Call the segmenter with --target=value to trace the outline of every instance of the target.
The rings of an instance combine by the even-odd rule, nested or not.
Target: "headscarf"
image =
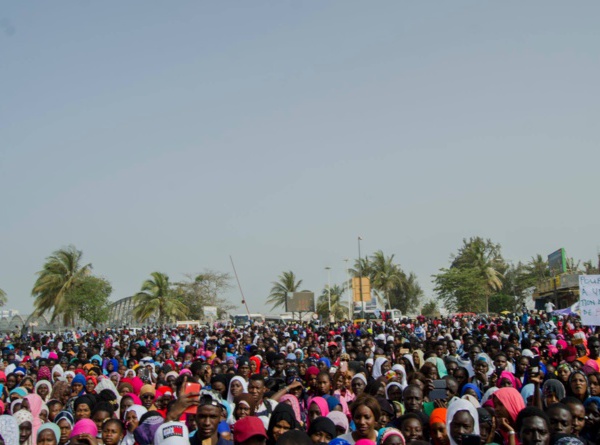
[[[323,397],[315,397],[311,399],[309,399],[307,406],[309,410],[312,403],[314,403],[318,406],[321,412],[321,416],[327,416],[328,413],[329,415],[329,410],[328,405],[326,401]],[[307,429],[310,425],[310,419],[307,419]]]
[[[28,400],[30,411],[33,417],[32,428],[32,434],[36,437],[35,441],[37,441],[37,433],[39,429],[42,424],[40,417],[41,410],[44,403],[42,399],[39,395],[35,394],[28,394],[24,399]]]
[[[396,382],[391,382],[387,384],[385,390],[385,394],[387,399],[390,399],[388,392],[388,391],[391,387],[396,386],[400,388],[402,392],[404,389],[400,383]]]
[[[344,429],[344,433],[343,434],[347,433],[349,428],[349,423],[348,418],[344,413],[337,411],[333,411],[329,413],[328,413],[326,417],[330,418],[333,422],[336,427],[340,427]]]
[[[51,372],[48,366],[41,366],[38,371],[37,376],[37,380],[38,382],[42,380],[50,380],[51,378]]]
[[[19,426],[15,417],[8,415],[0,415],[0,434],[4,440],[5,445],[19,445]]]
[[[520,390],[521,386],[522,386],[520,380],[516,379],[516,378],[511,372],[507,371],[502,371],[498,379],[498,382],[503,379],[507,379],[511,382],[512,388],[516,389],[517,391]]]
[[[70,425],[72,429],[75,423],[73,415],[68,411],[61,411],[55,416],[54,423],[58,425],[59,421],[64,420],[66,420]]]
[[[446,423],[446,429],[449,440],[451,445],[457,445],[451,435],[451,423],[454,417],[458,412],[462,411],[466,411],[470,414],[473,419],[474,423],[474,427],[473,434],[478,435],[480,434],[479,425],[479,417],[476,409],[469,401],[462,399],[454,399],[449,405],[447,410]]]
[[[386,357],[379,357],[375,360],[372,373],[372,378],[377,379],[382,376],[382,372],[381,368],[383,364],[389,361]]]
[[[531,383],[530,384],[524,385],[522,389],[521,390],[521,395],[524,401],[525,405],[527,405],[527,400],[528,398],[533,396],[534,395],[535,385]]]
[[[30,422],[32,426],[34,420],[32,415],[28,410],[22,409],[13,415],[19,426],[26,422]],[[24,445],[35,445],[37,442],[37,438],[32,429],[32,433],[25,443]]]
[[[239,376],[234,376],[229,383],[227,396],[227,400],[230,404],[234,402],[234,397],[232,393],[231,392],[231,386],[234,381],[239,381],[243,388],[243,393],[247,393],[248,391],[248,385],[246,381],[243,377]]]
[[[396,372],[396,373],[401,372],[402,378],[400,384],[403,391],[408,385],[407,379],[406,370],[404,366],[400,364],[395,364],[392,366],[392,370]]]
[[[301,412],[299,402],[296,396],[290,394],[286,394],[279,399],[279,403],[284,403],[289,401],[294,412],[296,420],[300,425],[301,421]]]
[[[489,406],[493,407],[493,404],[491,404],[491,398],[492,396],[499,388],[495,387],[490,387],[484,394],[481,400],[481,402],[482,406],[486,406],[487,402],[490,402]]]
[[[83,395],[85,392],[85,388],[87,381],[85,377],[81,374],[76,374],[71,383],[71,387],[72,386],[77,383],[79,383],[83,385],[83,389],[78,393],[79,396]]]
[[[440,379],[441,379],[449,374],[448,373],[444,362],[441,358],[437,357],[430,357],[425,361],[436,365],[436,366],[438,373]]]
[[[261,371],[261,363],[260,359],[256,356],[253,356],[248,359],[253,362],[254,362],[256,366],[256,371],[253,373],[255,374],[259,374]]]
[[[123,416],[125,418],[121,419],[123,420],[126,418],[126,414],[131,411],[135,412],[138,420],[139,421],[143,415],[147,413],[148,411],[146,408],[140,405],[133,405],[126,409],[126,410]]]
[[[384,427],[379,430],[376,441],[377,445],[381,445],[390,437],[396,436],[401,438],[401,445],[405,445],[406,441],[402,433],[398,429],[389,427]]]
[[[446,424],[447,414],[447,408],[435,408],[432,412],[430,416],[429,421],[430,426],[436,423],[441,423],[445,425]]]
[[[59,363],[52,368],[51,377],[52,382],[56,383],[58,381],[64,377],[64,371],[61,365]],[[54,375],[57,373],[61,374],[55,380]]]
[[[89,434],[93,437],[96,437],[98,433],[97,427],[94,421],[90,419],[81,419],[76,422],[71,432],[70,438],[72,438],[78,435],[83,434]]]
[[[322,432],[328,433],[332,438],[332,439],[336,437],[336,430],[335,425],[331,419],[327,417],[321,416],[314,419],[307,431],[308,435],[310,436],[315,433]]]
[[[57,424],[50,422],[44,424],[38,429],[37,436],[38,437],[41,432],[45,430],[50,430],[54,433],[57,443],[61,440],[60,439],[61,434],[60,429]]]
[[[519,412],[525,408],[525,403],[524,405],[523,399],[520,394],[515,388],[511,387],[500,388],[500,389],[494,393],[494,397],[501,402],[508,412],[512,420],[512,422],[516,422],[516,419]]]
[[[267,430],[267,434],[269,442],[274,444],[273,434],[273,430],[276,424],[282,420],[288,422],[292,431],[298,427],[297,422],[295,414],[292,408],[289,404],[285,403],[279,403],[275,408],[272,413],[270,417]]]
[[[136,442],[140,445],[148,445],[153,444],[153,440],[154,436],[160,425],[164,423],[164,419],[161,414],[155,411],[151,411],[146,413],[140,421],[138,427],[134,431],[134,437]]]
[[[17,387],[10,391],[9,395],[16,394],[20,396],[20,398],[24,398],[28,394],[27,390],[23,387]]]
[[[237,406],[241,404],[246,404],[250,409],[250,415],[254,417],[256,410],[256,403],[254,399],[250,394],[244,393],[239,395],[234,398],[234,405]],[[281,398],[280,401],[281,403]]]
[[[482,395],[480,389],[475,384],[471,383],[466,383],[463,387],[461,391],[461,397],[465,395],[467,390],[470,389],[474,390],[478,401],[481,401],[482,397]]]
[[[367,379],[363,373],[356,373],[352,379],[352,380],[359,379],[365,384],[366,387],[367,383]]]
[[[42,401],[46,402],[50,399],[50,395],[52,391],[52,387],[51,383],[47,380],[39,380],[38,378],[38,382],[35,384],[34,393],[39,395],[37,392],[40,386],[46,386],[48,390],[48,394],[46,396]]]

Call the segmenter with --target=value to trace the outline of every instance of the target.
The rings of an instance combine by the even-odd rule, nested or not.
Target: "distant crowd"
[[[3,338],[0,378],[0,445],[257,445],[261,444],[402,445],[600,445],[600,341],[593,328],[582,326],[576,316],[554,316],[549,307],[548,312],[526,311],[499,317],[469,316],[405,319],[399,322],[265,325],[237,327],[218,325],[194,329],[162,327],[133,330],[127,328],[43,334],[15,332]]]

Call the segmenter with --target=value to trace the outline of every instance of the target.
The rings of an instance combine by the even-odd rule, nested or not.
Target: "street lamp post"
[[[345,258],[343,261],[346,263],[345,268],[347,276],[348,291],[349,295],[348,300],[349,318],[347,318],[351,321],[353,317],[352,318],[353,312],[353,306],[352,285],[350,276],[350,272],[348,264],[349,258]]]
[[[331,301],[330,282],[330,273],[331,267],[328,266],[324,268],[327,270],[328,282],[327,286],[328,300],[328,310],[330,324],[332,322],[331,305]]]
[[[362,273],[361,250],[361,243],[362,237],[358,235],[358,245],[359,267],[359,289],[361,301],[361,318],[365,319],[364,318],[364,301],[362,289]]]

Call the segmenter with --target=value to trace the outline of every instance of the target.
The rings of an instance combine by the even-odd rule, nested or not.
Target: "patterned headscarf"
[[[0,434],[4,440],[5,445],[19,445],[19,427],[17,421],[14,416],[6,415],[0,415]]]

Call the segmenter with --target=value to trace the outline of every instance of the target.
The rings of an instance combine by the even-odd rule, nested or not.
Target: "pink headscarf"
[[[314,403],[318,406],[321,412],[321,416],[326,417],[329,412],[329,408],[326,400],[322,397],[315,397],[311,399],[309,399],[307,406],[309,410],[312,403]],[[310,419],[307,419],[307,430],[310,426]]]
[[[122,397],[130,397],[133,401],[135,406],[136,405],[143,405],[139,396],[133,393],[129,393]]]
[[[37,439],[37,434],[39,429],[42,424],[40,417],[40,415],[44,402],[41,397],[37,394],[29,394],[23,398],[28,400],[30,411],[33,417],[32,430],[32,436]]]
[[[144,385],[144,384],[143,380],[136,376],[131,379],[131,384],[133,388],[134,393],[137,395],[139,395],[141,389]]]
[[[298,400],[295,395],[287,394],[283,396],[282,396],[279,401],[281,403],[288,401],[289,401],[294,412],[295,416],[297,422],[302,423],[300,410],[300,406]]]
[[[89,434],[93,437],[96,437],[98,433],[97,427],[94,421],[90,419],[81,419],[76,422],[72,430],[70,437],[71,438],[81,434]]]
[[[503,371],[498,379],[498,381],[503,380],[501,379],[506,379],[510,381],[513,388],[515,388],[520,391],[522,385],[521,383],[511,372],[507,371]]]
[[[496,403],[496,400],[501,402],[508,412],[513,422],[516,422],[517,415],[521,410],[525,409],[525,406],[523,398],[519,392],[513,387],[507,387],[499,389],[493,393],[494,402]]]

